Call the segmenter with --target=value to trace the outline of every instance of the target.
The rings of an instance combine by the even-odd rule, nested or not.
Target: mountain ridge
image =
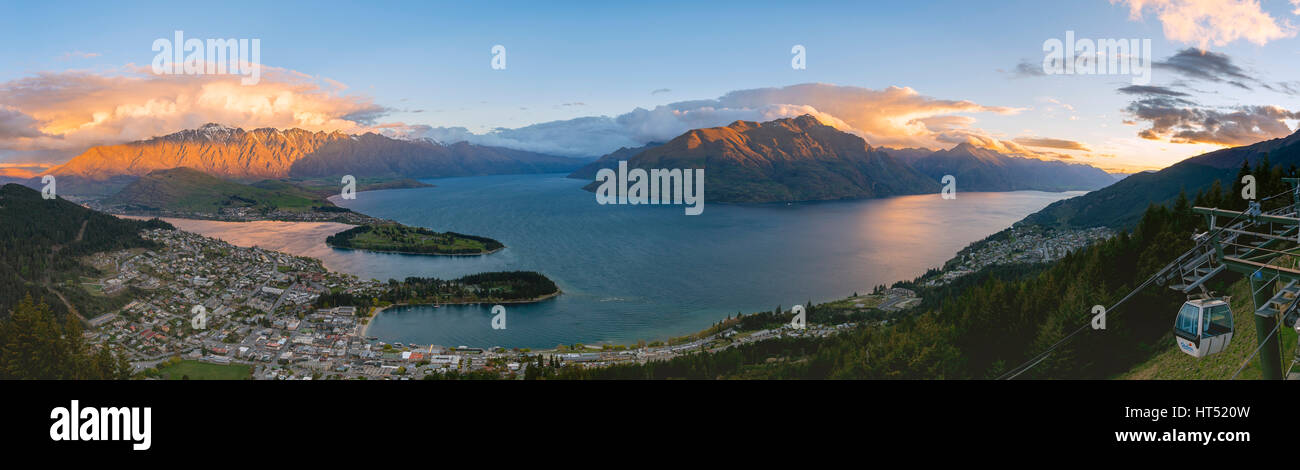
[[[664,144],[652,143],[642,147],[622,147],[570,174],[569,178],[592,179],[601,168],[616,169],[618,161],[627,161],[629,168],[705,168],[709,199],[722,202],[766,202],[865,198],[936,192],[944,175],[956,175],[958,191],[1000,191],[1033,190],[1052,191],[1093,190],[1114,183],[1115,177],[1090,165],[1010,156],[966,143],[937,151],[924,148],[893,149],[874,147],[858,136],[826,126],[810,114],[764,122],[736,121],[726,126],[690,130]]]
[[[629,168],[705,168],[707,199],[712,201],[755,203],[851,199],[937,192],[940,184],[922,176],[900,161],[872,147],[862,138],[823,124],[810,114],[764,122],[736,121],[726,126],[690,130],[664,144],[643,150],[627,160]]]
[[[489,174],[570,171],[587,161],[497,147],[483,146],[461,142],[446,144],[429,141],[407,141],[370,133],[354,135],[341,132],[309,131],[297,128],[288,129],[262,128],[249,130],[210,123],[195,129],[188,129],[139,141],[93,147],[65,163],[46,170],[40,175],[71,176],[93,181],[103,181],[118,176],[143,176],[153,171],[184,167],[195,169],[217,177],[241,180],[279,179],[291,176],[300,177],[383,176],[424,178]],[[340,161],[350,158],[355,162]]]
[[[909,164],[929,178],[940,179],[946,175],[954,175],[958,191],[1006,191],[1029,190],[1049,191],[1096,190],[1114,183],[1116,178],[1103,170],[1084,164],[1013,156],[967,143],[961,143],[952,148],[935,152],[927,156],[911,159]]]
[[[1102,226],[1120,229],[1132,228],[1140,220],[1143,210],[1150,204],[1170,205],[1184,191],[1191,198],[1195,192],[1210,188],[1216,180],[1226,190],[1234,187],[1236,174],[1243,162],[1253,167],[1267,156],[1272,166],[1300,166],[1300,129],[1288,136],[1259,142],[1253,144],[1216,150],[1188,158],[1158,171],[1135,173],[1103,189],[1078,197],[1055,202],[1025,218],[1020,222],[1055,227],[1080,228]]]

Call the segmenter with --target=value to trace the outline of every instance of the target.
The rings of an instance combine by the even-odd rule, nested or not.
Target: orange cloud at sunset
[[[23,151],[53,151],[54,155],[70,156],[95,145],[144,139],[214,122],[247,128],[270,127],[353,132],[364,129],[386,110],[366,98],[344,95],[342,86],[334,82],[321,83],[297,72],[263,66],[264,78],[255,86],[241,86],[237,76],[209,75],[184,75],[158,76],[132,69],[111,75],[77,71],[45,73],[0,84],[0,137],[0,150]]]

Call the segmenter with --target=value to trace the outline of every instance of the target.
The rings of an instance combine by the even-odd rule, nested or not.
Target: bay
[[[962,193],[948,201],[935,194],[864,200],[787,204],[734,205],[709,203],[706,187],[704,213],[687,217],[679,205],[597,205],[593,194],[580,189],[585,182],[556,175],[504,175],[426,180],[436,187],[361,192],[354,201],[335,198],[334,203],[366,214],[441,231],[452,231],[495,238],[506,245],[505,250],[486,256],[421,256],[332,249],[324,244],[324,236],[348,228],[344,224],[280,222],[229,222],[172,220],[178,227],[245,246],[257,246],[321,259],[329,269],[382,280],[412,276],[451,278],[484,271],[535,270],[549,276],[562,290],[564,295],[540,303],[507,305],[506,329],[491,329],[489,306],[414,306],[391,308],[372,320],[368,333],[385,341],[453,346],[553,347],[558,344],[633,343],[640,339],[653,341],[698,331],[731,314],[785,308],[810,301],[823,302],[870,291],[872,286],[912,278],[942,264],[964,246],[996,232],[1055,201],[1084,193],[1023,191],[996,193]]]

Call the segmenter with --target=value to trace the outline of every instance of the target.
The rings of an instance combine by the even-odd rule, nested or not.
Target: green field
[[[184,360],[179,362],[159,369],[162,378],[170,380],[181,380],[187,378],[191,380],[243,380],[251,378],[251,365],[239,364],[222,365],[206,363],[193,360]]]

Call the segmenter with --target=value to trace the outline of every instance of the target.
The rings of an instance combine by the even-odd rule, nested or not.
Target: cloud
[[[484,133],[474,133],[463,127],[434,127],[422,124],[391,123],[377,126],[382,134],[399,138],[431,139],[439,142],[450,143],[465,141],[475,144],[497,146],[557,155],[582,156],[600,155],[624,146],[635,147],[645,143],[632,139],[627,129],[616,123],[614,119],[606,116],[589,116],[566,120],[550,121],[517,128],[500,128]]]
[[[61,59],[65,60],[74,59],[86,59],[93,58],[101,56],[101,54],[92,52],[72,51],[73,52],[68,52],[62,55]]]
[[[1184,78],[1196,81],[1224,84],[1243,90],[1252,90],[1257,87],[1281,94],[1292,96],[1300,95],[1300,81],[1290,81],[1268,82],[1235,63],[1227,54],[1201,50],[1194,48],[1185,48],[1164,60],[1152,62],[1153,68],[1170,71]],[[1173,80],[1168,86],[1128,86],[1118,89],[1122,94],[1139,95],[1191,96],[1187,93],[1175,89],[1179,88],[1200,93],[1206,92],[1194,89],[1186,79]]]
[[[479,135],[458,127],[449,128],[414,125],[387,126],[386,133],[398,137],[429,138],[445,142],[464,141],[570,156],[596,156],[624,147],[639,146],[651,141],[664,142],[692,129],[726,125],[737,120],[763,121],[811,114],[827,125],[862,136],[872,145],[902,147],[935,146],[944,141],[939,138],[941,133],[963,134],[980,132],[966,128],[975,120],[963,114],[982,113],[1011,114],[1021,111],[1017,108],[983,105],[964,100],[947,100],[927,97],[907,87],[891,87],[881,90],[826,84],[802,84],[778,88],[764,88],[733,91],[715,99],[674,102],[649,109],[639,108],[614,117],[596,116],[542,123],[513,129],[500,128]]]
[[[1046,75],[1043,69],[1044,65],[1040,62],[1036,63],[1031,63],[1027,61],[1022,61],[1016,65],[1015,69],[1011,71],[1012,78],[1040,77]]]
[[[1140,95],[1154,95],[1176,97],[1189,96],[1189,94],[1171,89],[1171,88],[1160,86],[1132,85],[1120,88],[1117,90],[1123,94]]]
[[[1247,75],[1246,71],[1233,63],[1230,57],[1225,54],[1191,48],[1186,48],[1163,61],[1152,62],[1153,68],[1172,71],[1190,78],[1220,83],[1226,83],[1244,89],[1251,89],[1245,82],[1259,82],[1256,78]]]
[[[1284,81],[1273,84],[1261,83],[1261,85],[1266,89],[1279,93],[1293,96],[1300,95],[1300,82],[1294,81]]]
[[[975,113],[1014,114],[1022,109],[925,96],[908,87],[891,87],[879,90],[828,84],[809,84],[733,91],[715,99],[681,101],[649,108],[637,108],[617,116],[588,116],[474,133],[463,127],[435,127],[424,124],[383,121],[397,110],[374,104],[366,97],[343,95],[343,84],[263,65],[263,77],[257,86],[240,86],[237,76],[156,76],[134,67],[110,74],[83,72],[45,73],[0,84],[0,126],[0,160],[57,161],[68,159],[90,146],[140,140],[214,122],[246,128],[272,127],[356,133],[374,131],[399,138],[426,138],[448,143],[463,141],[568,156],[599,156],[621,147],[636,147],[652,141],[665,142],[691,129],[720,126],[739,120],[764,121],[810,114],[829,126],[861,136],[874,146],[909,147],[937,147],[944,143],[970,142],[1000,151],[1033,155],[1034,151],[975,127]]]
[[[1259,0],[1109,0],[1113,4],[1126,4],[1129,8],[1131,20],[1141,20],[1146,11],[1153,12],[1162,24],[1165,37],[1169,40],[1196,45],[1201,49],[1206,49],[1208,45],[1223,46],[1238,40],[1245,40],[1258,45],[1264,45],[1271,41],[1296,36],[1296,29],[1288,22],[1280,23],[1262,9]]]
[[[1013,141],[1000,139],[977,131],[961,130],[953,132],[947,132],[937,135],[937,141],[958,144],[964,143],[1010,155],[1028,157],[1039,157],[1038,153],[1031,150]]]
[[[1139,96],[1123,110],[1130,117],[1123,122],[1129,125],[1147,124],[1137,135],[1148,140],[1188,144],[1196,143],[1226,146],[1244,145],[1289,135],[1292,131],[1285,121],[1300,118],[1299,115],[1279,106],[1265,105],[1202,106],[1186,90],[1202,94],[1207,92],[1195,90],[1184,81],[1176,81],[1173,86],[1128,86],[1117,89],[1120,93]],[[1168,70],[1193,80],[1225,84],[1248,91],[1256,86],[1275,92],[1293,96],[1300,93],[1295,82],[1283,82],[1269,83],[1253,76],[1251,72],[1235,64],[1229,55],[1187,47],[1165,60],[1152,63],[1155,68]]]
[[[1076,111],[1074,106],[1051,97],[1047,97],[1044,101],[1048,103],[1056,105],[1062,108],[1071,112]]]
[[[1075,141],[1062,139],[1030,137],[1014,138],[1014,142],[1022,145],[1031,147],[1048,148],[1067,150],[1075,150],[1087,152],[1092,151],[1089,147],[1082,143]]]
[[[1137,136],[1150,140],[1166,140],[1172,143],[1201,143],[1228,146],[1248,145],[1259,141],[1287,136],[1293,132],[1285,120],[1300,119],[1300,113],[1292,112],[1278,106],[1266,105],[1258,106],[1204,107],[1184,98],[1154,96],[1141,99],[1130,104],[1125,111],[1137,121],[1146,122],[1149,127],[1140,131]]]
[[[36,138],[45,136],[38,128],[39,122],[30,116],[15,108],[3,105],[0,105],[0,141]]]
[[[322,82],[296,72],[263,65],[263,78],[258,85],[242,86],[237,75],[153,75],[144,68],[129,67],[110,73],[95,73],[79,71],[41,73],[35,76],[0,83],[0,103],[7,105],[0,112],[0,155],[39,155],[43,158],[68,158],[94,145],[144,139],[214,122],[247,128],[268,127],[354,132],[366,129],[387,113],[389,109],[373,104],[368,98],[343,95],[337,82]]]
[[[668,93],[672,91],[671,89],[665,88],[659,88],[661,89],[656,89],[651,91],[650,93],[651,95],[655,95],[663,93]]]

